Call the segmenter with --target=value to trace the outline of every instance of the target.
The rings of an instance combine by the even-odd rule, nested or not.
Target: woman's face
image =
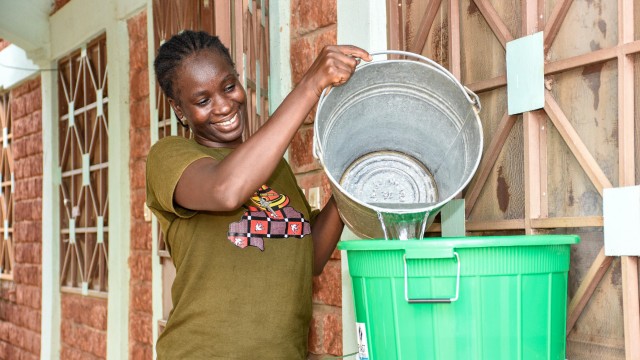
[[[175,99],[168,99],[171,105],[179,117],[185,118],[197,142],[203,145],[211,147],[234,147],[242,142],[242,135],[247,117],[246,104],[246,94],[238,79],[235,70],[224,57],[213,51],[201,50],[186,58],[176,70],[175,77],[173,83]]]

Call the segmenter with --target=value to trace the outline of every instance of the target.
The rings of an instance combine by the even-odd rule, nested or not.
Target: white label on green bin
[[[358,351],[357,360],[367,360],[369,359],[367,339],[366,328],[365,323],[356,323],[357,337],[358,347]]]

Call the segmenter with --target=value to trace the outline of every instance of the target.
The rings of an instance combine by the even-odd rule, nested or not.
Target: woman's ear
[[[182,120],[184,117],[184,115],[182,111],[180,106],[176,104],[176,102],[171,98],[169,98],[168,101],[172,109],[176,115],[179,120]]]

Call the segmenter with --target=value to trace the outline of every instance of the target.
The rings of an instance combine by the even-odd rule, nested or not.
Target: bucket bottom
[[[438,199],[437,185],[434,177],[426,166],[415,158],[400,152],[392,151],[377,151],[362,156],[354,161],[344,172],[339,183],[346,191],[359,200],[365,203],[374,204],[384,208],[386,204],[393,204],[397,206],[413,204],[421,204],[436,203]]]

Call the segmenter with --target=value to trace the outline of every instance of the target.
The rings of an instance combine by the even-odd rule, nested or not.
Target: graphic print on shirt
[[[228,238],[232,243],[241,248],[249,246],[254,246],[264,251],[264,238],[302,238],[311,232],[310,223],[304,218],[302,214],[289,205],[289,199],[286,195],[278,193],[266,185],[263,185],[251,198],[248,205],[243,205],[247,210],[242,216],[240,221],[234,222],[229,225]]]

